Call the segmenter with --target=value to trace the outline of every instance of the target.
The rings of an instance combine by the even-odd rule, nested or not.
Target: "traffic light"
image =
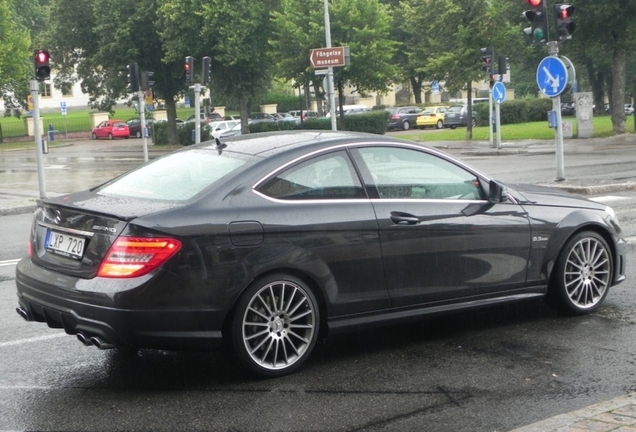
[[[141,90],[146,91],[152,88],[155,82],[151,80],[151,79],[154,74],[154,72],[148,71],[142,71],[141,74]]]
[[[137,63],[132,63],[127,65],[128,73],[127,75],[129,86],[130,91],[135,92],[139,91],[140,87],[139,78],[139,72]]]
[[[491,47],[487,47],[481,48],[482,58],[481,56],[482,64],[482,70],[489,75],[493,73],[494,57],[494,47],[490,46]]]
[[[50,79],[50,71],[51,73],[50,64],[50,55],[48,50],[38,49],[34,51],[34,56],[35,74],[36,80],[40,81],[44,81]]]
[[[556,33],[555,41],[572,40],[572,34],[575,29],[575,23],[570,20],[575,10],[574,6],[563,4],[555,4],[553,6],[555,22],[555,35]]]
[[[531,27],[526,28],[523,30],[525,35],[528,36],[533,43],[541,43],[549,41],[547,17],[545,0],[525,0],[526,2],[532,9],[524,11],[522,15],[531,23]]]
[[[210,75],[210,70],[211,58],[207,56],[206,56],[201,60],[203,60],[202,79],[202,84],[206,85],[209,81]]]
[[[498,61],[498,72],[501,76],[506,74],[508,69],[507,64],[508,58],[504,55],[500,55]]]
[[[194,83],[194,58],[191,56],[187,56],[185,57],[184,68],[186,83],[190,84]]]

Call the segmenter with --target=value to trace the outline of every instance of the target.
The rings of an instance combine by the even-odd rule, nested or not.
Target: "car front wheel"
[[[93,140],[96,140],[97,138],[96,134],[94,133],[93,132],[91,136]]]
[[[472,118],[472,126],[473,128],[477,126],[477,122],[475,118]]]
[[[548,292],[548,298],[553,304],[566,313],[577,315],[593,312],[602,304],[609,290],[613,275],[612,255],[608,244],[599,234],[589,231],[584,231],[573,236],[565,245],[556,263],[551,285]]]
[[[137,137],[135,138],[139,138],[143,137],[141,135],[141,131],[137,131],[135,135]]]
[[[442,120],[438,120],[436,124],[437,129],[441,129],[445,126],[444,125]]]
[[[108,135],[108,139],[111,140],[113,140],[113,136],[110,132]]]
[[[252,284],[239,300],[233,317],[231,331],[231,342],[238,359],[250,371],[260,376],[267,377],[281,376],[295,371],[306,361],[314,347],[318,336],[319,324],[319,308],[315,297],[311,290],[299,280],[291,276],[279,274],[270,276]]]

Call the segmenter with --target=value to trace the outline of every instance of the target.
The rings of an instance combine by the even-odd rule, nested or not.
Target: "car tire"
[[[439,129],[440,129],[444,128],[444,124],[442,120],[438,120],[436,124],[436,128]]]
[[[135,135],[136,138],[140,138],[142,137],[141,132],[142,131],[137,131]]]
[[[91,136],[92,139],[95,140],[97,139],[97,137],[95,133],[92,133]]]
[[[318,303],[312,291],[300,280],[292,276],[281,274],[274,274],[254,282],[241,296],[234,311],[231,326],[231,341],[233,350],[241,364],[249,371],[261,377],[275,377],[288,374],[296,370],[304,363],[311,353],[317,340],[320,320]]]
[[[403,122],[402,129],[406,131],[406,130],[410,130],[410,123],[408,120]]]
[[[472,118],[472,126],[473,128],[477,126],[477,120],[474,118]]]
[[[595,232],[589,231],[583,231],[575,235],[566,242],[556,262],[552,276],[547,298],[551,304],[563,312],[570,315],[580,315],[593,312],[601,305],[608,293],[613,277],[613,260],[610,248],[604,238]]]
[[[111,140],[113,140],[113,136],[110,132],[108,135],[108,139]]]
[[[455,125],[450,125],[450,127],[449,125],[450,129],[455,129],[458,127]]]

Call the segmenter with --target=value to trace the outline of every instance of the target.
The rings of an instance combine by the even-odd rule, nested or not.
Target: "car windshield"
[[[187,201],[206,188],[224,176],[244,165],[246,161],[212,151],[202,149],[176,153],[156,160],[124,175],[101,188],[98,193],[102,195],[117,196],[167,201]]]
[[[461,111],[463,107],[461,106],[453,106],[448,109],[447,112],[461,112]]]

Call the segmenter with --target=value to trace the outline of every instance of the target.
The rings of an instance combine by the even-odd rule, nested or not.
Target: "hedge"
[[[547,111],[552,111],[552,99],[541,98],[539,99],[517,100],[506,101],[500,105],[500,114],[501,124],[525,123],[530,122],[547,120]],[[478,125],[488,125],[489,116],[488,113],[489,103],[473,104],[473,109],[477,114]]]
[[[153,131],[152,134],[153,141],[155,145],[168,145],[168,122],[156,122],[152,124]],[[179,144],[186,146],[194,143],[192,138],[195,127],[194,122],[188,122],[181,126],[177,127],[178,138]],[[209,129],[202,124],[201,127],[201,142],[208,141],[211,137]]]

